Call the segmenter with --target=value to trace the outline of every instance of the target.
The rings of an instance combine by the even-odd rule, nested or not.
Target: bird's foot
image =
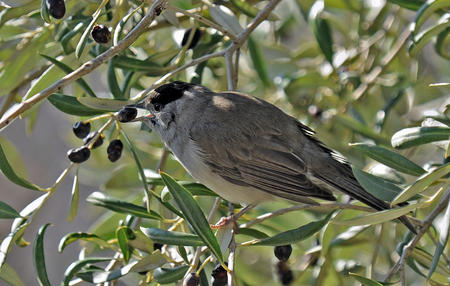
[[[237,221],[238,217],[237,219],[234,214],[230,216],[226,217],[221,217],[219,221],[214,225],[211,225],[211,229],[224,229],[231,228],[233,227],[236,231],[238,228]]]
[[[220,229],[233,228],[237,234],[239,228],[237,224],[237,220],[244,214],[256,206],[251,204],[245,207],[237,213],[229,216],[227,217],[222,217],[215,225],[211,225],[212,230],[213,229]]]

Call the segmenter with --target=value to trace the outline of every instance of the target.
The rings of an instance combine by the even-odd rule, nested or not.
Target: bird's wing
[[[268,128],[262,129],[255,126],[250,121],[237,124],[233,124],[229,122],[216,122],[212,124],[198,124],[190,133],[190,138],[196,146],[199,154],[212,171],[231,183],[243,186],[249,186],[276,196],[299,202],[314,203],[309,197],[319,198],[329,200],[336,200],[330,191],[314,184],[307,178],[307,168],[305,163],[299,156],[295,155],[283,141],[279,132]],[[226,124],[232,124],[229,131],[234,134],[216,132],[218,124]]]

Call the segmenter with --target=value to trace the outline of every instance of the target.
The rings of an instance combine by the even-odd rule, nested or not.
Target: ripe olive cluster
[[[104,134],[97,131],[91,131],[91,126],[90,122],[78,121],[73,126],[73,133],[79,138],[83,139],[83,146],[76,148],[68,150],[67,155],[70,161],[77,163],[81,163],[89,159],[91,151],[91,149],[94,149],[102,145],[104,140]],[[123,144],[120,139],[111,140],[107,148],[107,152],[108,158],[111,162],[117,161],[121,156],[123,148]],[[126,107],[121,109],[117,115],[118,121],[123,122],[128,122],[134,119],[137,114],[136,108]]]
[[[274,249],[274,253],[278,260],[279,260],[276,265],[276,273],[282,285],[289,285],[292,283],[293,279],[293,274],[287,262],[292,252],[292,248],[291,245],[284,245],[282,246],[276,246]]]

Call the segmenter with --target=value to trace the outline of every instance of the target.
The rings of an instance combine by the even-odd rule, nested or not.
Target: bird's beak
[[[138,122],[147,121],[156,116],[154,116],[154,115],[150,113],[151,114],[149,114],[142,116],[136,118],[131,121],[132,122]]]

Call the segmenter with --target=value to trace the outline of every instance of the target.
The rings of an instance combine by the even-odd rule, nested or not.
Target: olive
[[[223,267],[223,266],[219,264],[213,270],[211,275],[212,277],[212,286],[226,286],[228,281],[227,272]]]
[[[90,150],[86,146],[82,146],[78,148],[70,149],[67,153],[67,157],[68,155],[69,160],[75,163],[81,163],[87,160],[90,156]]]
[[[200,39],[202,35],[202,32],[197,28],[194,33],[193,37],[189,46],[188,45],[188,49],[192,49],[196,46]],[[181,44],[183,46],[185,46],[187,43],[189,39],[190,35],[192,31],[192,28],[190,28],[185,30]]]
[[[77,121],[73,126],[73,131],[75,135],[79,138],[83,138],[87,136],[89,134],[91,127],[90,123],[88,122],[86,123],[81,121]]]
[[[118,114],[117,117],[120,122],[128,122],[136,118],[137,114],[137,109],[132,107],[126,107],[122,109],[121,109]]]
[[[46,0],[46,3],[47,9],[49,13],[52,17],[56,19],[60,19],[64,17],[66,11],[65,4],[64,0]]]
[[[94,131],[90,133],[83,139],[84,144],[86,145],[99,133],[96,131]],[[92,149],[94,149],[102,145],[103,143],[104,134],[100,134],[96,140],[92,147]]]
[[[284,245],[282,246],[275,246],[274,249],[274,253],[277,258],[281,261],[287,261],[289,258],[292,252],[292,248],[291,245]]]
[[[186,278],[185,283],[183,283],[183,285],[190,286],[195,286],[199,285],[200,280],[199,279],[199,278],[194,271],[193,273],[190,273]]]
[[[110,41],[111,37],[111,34],[108,28],[109,27],[107,27],[103,25],[96,25],[93,29],[91,33],[92,38],[98,43],[102,44],[106,44]]]
[[[111,162],[114,162],[118,160],[121,156],[122,150],[123,148],[123,144],[120,139],[115,139],[110,142],[107,148],[107,152],[108,158]]]

